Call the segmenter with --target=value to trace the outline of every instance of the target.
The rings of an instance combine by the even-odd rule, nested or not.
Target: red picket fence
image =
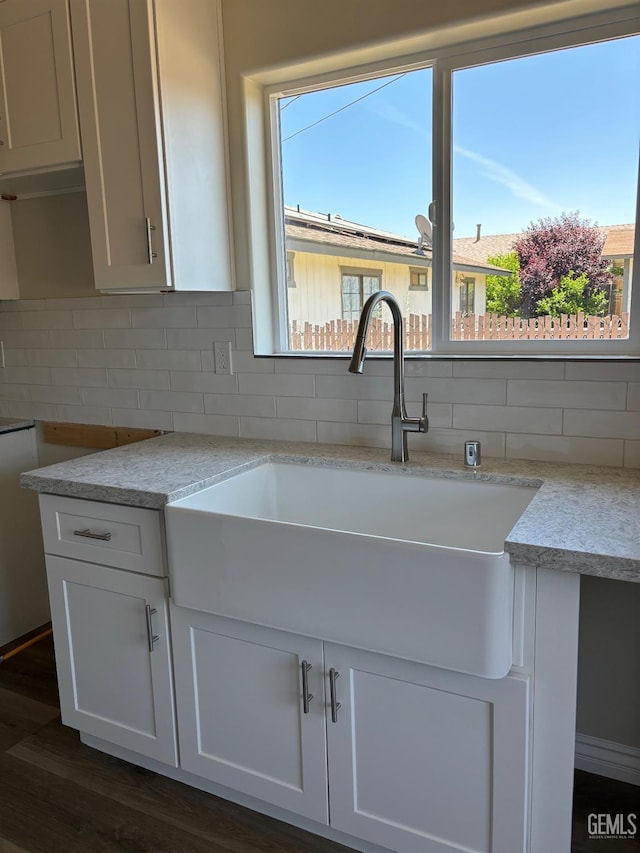
[[[472,315],[464,316],[458,311],[452,321],[452,339],[464,341],[549,340],[597,340],[626,339],[628,335],[629,314],[599,316],[571,315],[562,315],[558,318],[547,316],[527,319],[500,316],[496,314]],[[343,351],[353,349],[358,322],[338,319],[327,322],[323,325],[291,321],[289,331],[290,349],[296,351]],[[405,317],[404,341],[406,350],[427,350],[431,349],[432,315],[419,315],[411,314]],[[393,349],[393,324],[373,317],[370,324],[367,345],[368,350],[389,351]]]

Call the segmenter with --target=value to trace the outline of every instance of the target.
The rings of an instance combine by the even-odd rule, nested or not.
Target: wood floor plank
[[[8,749],[16,743],[35,732],[60,715],[56,707],[32,699],[18,693],[0,688],[0,752]]]
[[[139,853],[227,853],[223,848],[124,805],[95,793],[77,784],[37,768],[5,753],[0,756],[0,837],[33,853],[113,853],[125,851]]]
[[[76,732],[53,723],[13,747],[9,752],[11,756],[42,770],[73,781],[90,791],[140,811],[149,817],[164,822],[178,830],[185,830],[232,853],[311,853],[346,853],[347,848],[307,833],[216,797],[89,748],[80,743]]]
[[[52,637],[48,637],[0,664],[0,688],[21,694],[35,700],[57,707],[59,703]]]

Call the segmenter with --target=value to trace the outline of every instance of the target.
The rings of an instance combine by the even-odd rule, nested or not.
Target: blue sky
[[[635,221],[640,126],[640,36],[458,71],[454,75],[454,125],[453,214],[456,236],[472,236],[481,222],[484,234],[522,231],[532,220],[574,210],[600,225]],[[284,202],[350,219],[415,237],[414,215],[425,214],[432,195],[431,166],[431,69],[336,88],[281,101]],[[337,110],[341,111],[309,129],[310,125]]]

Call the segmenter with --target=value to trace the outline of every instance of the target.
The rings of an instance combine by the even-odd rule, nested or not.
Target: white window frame
[[[329,73],[280,81],[262,88],[267,144],[266,199],[268,206],[272,307],[271,331],[260,335],[261,317],[254,317],[256,341],[271,341],[263,349],[270,354],[289,355],[284,226],[280,153],[279,99],[329,87],[372,79],[432,66],[434,75],[433,104],[433,185],[434,193],[433,260],[431,290],[433,320],[432,351],[407,353],[408,357],[457,356],[519,356],[523,358],[557,356],[625,357],[640,356],[640,162],[638,176],[635,242],[629,335],[627,340],[583,341],[456,341],[449,338],[451,310],[452,246],[450,227],[439,227],[439,222],[451,223],[452,127],[452,75],[457,70],[611,39],[640,34],[640,18],[633,5],[452,46],[445,46],[403,56],[401,50],[384,60],[356,67],[337,66]],[[328,354],[314,352],[307,355],[321,358]],[[252,155],[249,149],[248,166],[251,172]]]

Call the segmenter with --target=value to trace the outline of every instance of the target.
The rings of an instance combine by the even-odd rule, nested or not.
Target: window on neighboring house
[[[312,343],[312,349],[350,349],[354,342],[345,335],[334,339],[327,331],[336,319],[357,320],[368,295],[381,287],[381,272],[367,269],[368,261],[384,266],[385,286],[406,310],[406,325],[421,332],[406,339],[408,352],[519,354],[640,354],[640,306],[631,296],[640,290],[640,228],[636,223],[638,204],[638,144],[640,137],[640,87],[629,87],[629,80],[640,78],[640,16],[628,8],[543,27],[461,47],[432,51],[422,59],[412,50],[410,64],[389,61],[385,71],[360,69],[351,79],[336,75],[332,81],[297,81],[269,90],[274,130],[274,222],[279,223],[277,268],[281,279],[277,300],[275,352],[296,349],[290,330],[311,323],[324,330]],[[616,280],[602,251],[608,225],[628,232],[629,251],[623,279]],[[614,92],[626,92],[625,109],[612,126],[607,107]],[[293,277],[293,253],[305,255],[304,274],[298,265],[294,293],[286,294]],[[476,315],[475,328],[454,322],[457,312]],[[335,263],[341,267],[341,292],[335,288]],[[468,274],[457,288],[456,269]]]
[[[467,278],[462,279],[459,289],[459,311],[465,316],[475,313],[475,291],[476,283],[474,278]]]
[[[370,295],[381,289],[381,273],[377,271],[362,271],[343,268],[341,272],[342,304],[342,319],[349,321],[358,321],[364,304]],[[378,305],[375,312],[379,315],[381,309]]]
[[[286,279],[287,287],[292,288],[296,288],[294,265],[295,253],[287,250],[286,255]]]
[[[428,291],[428,273],[426,269],[410,269],[410,281],[409,290]]]

